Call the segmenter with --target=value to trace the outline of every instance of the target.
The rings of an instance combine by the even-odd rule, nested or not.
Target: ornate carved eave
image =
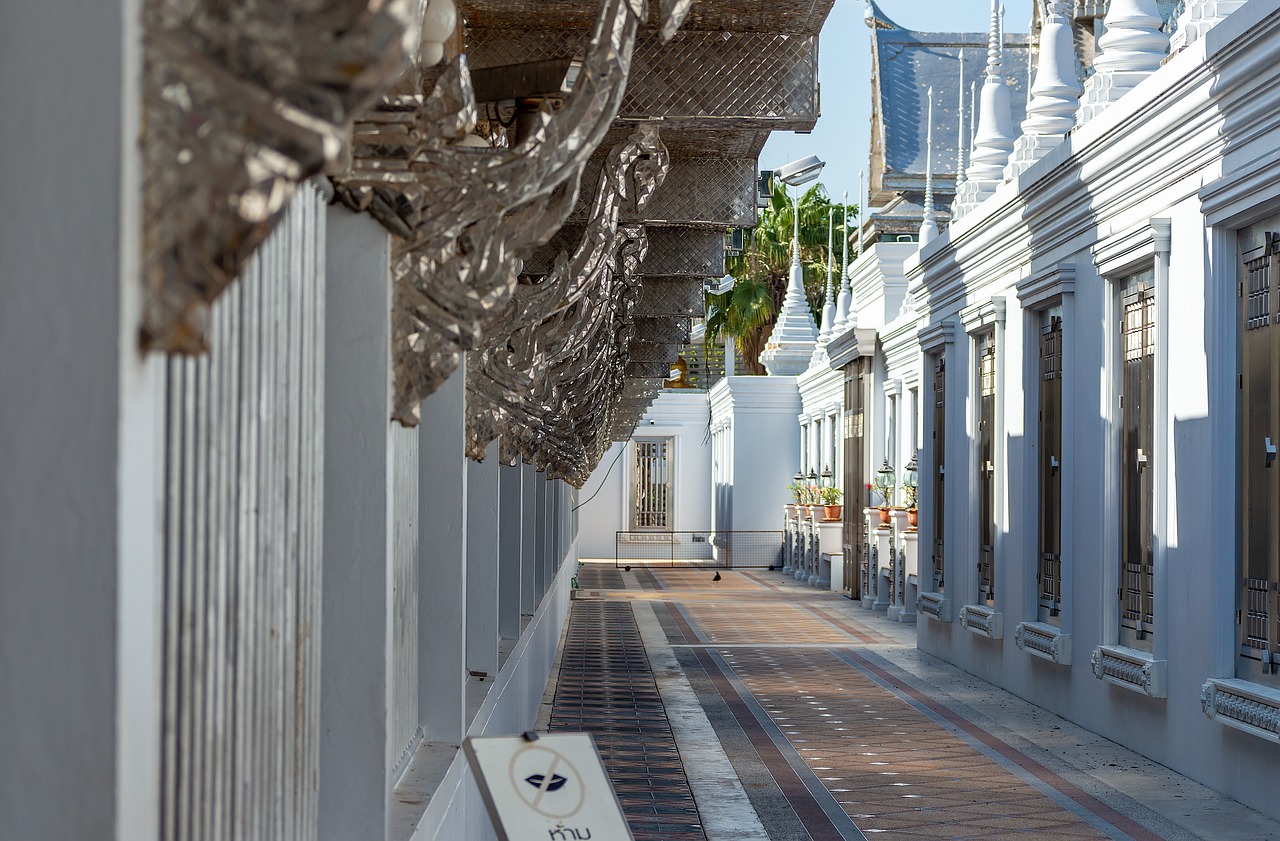
[[[337,171],[346,154],[348,122],[381,94],[407,69],[416,40],[416,2],[363,0],[247,0],[230,5],[203,0],[148,0],[144,3],[143,158],[143,279],[145,290],[141,341],[147,349],[196,354],[207,349],[205,334],[209,307],[276,225],[299,183],[314,174]]]

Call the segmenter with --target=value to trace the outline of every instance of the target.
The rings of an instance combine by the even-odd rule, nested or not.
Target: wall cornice
[[[1053,300],[1075,293],[1076,266],[1072,263],[1059,263],[1041,269],[1016,285],[1017,296],[1024,309],[1040,309]]]

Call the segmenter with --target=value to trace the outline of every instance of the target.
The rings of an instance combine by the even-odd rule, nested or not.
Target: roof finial
[[[835,324],[836,304],[834,282],[835,263],[834,256],[834,207],[829,204],[828,231],[828,254],[827,275],[821,325],[818,342],[820,347],[826,345],[832,337]]]
[[[843,195],[842,258],[841,280],[837,301],[834,334],[842,333],[848,319],[851,302],[850,273],[848,255],[849,234],[848,227],[848,196],[846,190]]]
[[[1003,4],[998,4],[997,0],[991,0],[991,17],[989,31],[989,37],[987,71],[988,76],[998,76],[1002,60],[1002,38],[1003,16]]]
[[[965,180],[966,155],[965,102],[964,67],[965,59],[964,50],[960,49],[959,54],[960,67],[959,74],[958,140],[957,151],[956,185],[957,189]]]
[[[859,175],[859,205],[857,218],[858,228],[858,257],[860,258],[863,253],[864,248],[863,243],[863,232],[865,217],[865,201],[866,197],[864,187],[864,171],[860,170]]]
[[[934,203],[932,167],[933,163],[933,89],[931,85],[927,90],[928,106],[927,110],[926,171],[926,181],[922,224],[919,233],[919,242],[921,249],[938,235]]]

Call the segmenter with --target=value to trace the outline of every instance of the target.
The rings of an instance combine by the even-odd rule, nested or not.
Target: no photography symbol
[[[570,817],[583,807],[585,793],[580,775],[569,759],[556,750],[532,743],[520,749],[512,757],[509,764],[510,783],[524,803],[540,815],[558,819]]]

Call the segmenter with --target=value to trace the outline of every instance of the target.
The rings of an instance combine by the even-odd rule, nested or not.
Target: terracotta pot
[[[910,527],[914,529],[918,527],[918,509],[914,508],[907,508],[907,520]]]
[[[891,510],[888,506],[879,508],[880,522],[883,525],[889,525],[891,522]]]
[[[840,521],[842,514],[842,504],[836,504],[834,505],[823,505],[825,522]]]

